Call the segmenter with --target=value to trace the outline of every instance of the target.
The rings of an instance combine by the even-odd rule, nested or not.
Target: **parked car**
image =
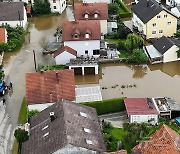
[[[0,81],[0,95],[4,95],[7,89],[7,87],[4,81]]]

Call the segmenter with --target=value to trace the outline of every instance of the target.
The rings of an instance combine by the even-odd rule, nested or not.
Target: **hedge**
[[[123,14],[122,12],[119,13],[120,17],[124,18],[125,17],[131,17],[132,16],[132,12],[128,9],[124,3],[120,1],[119,3],[120,7],[124,10]]]
[[[105,100],[101,101],[89,102],[81,103],[81,104],[95,108],[97,111],[98,115],[106,114],[116,112],[123,111],[125,110],[124,99],[122,98],[115,98],[113,99]]]

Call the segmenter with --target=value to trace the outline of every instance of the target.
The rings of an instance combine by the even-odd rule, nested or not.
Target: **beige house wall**
[[[107,20],[100,20],[101,33],[106,34],[107,34]]]
[[[177,28],[177,18],[167,12],[163,10],[164,11],[162,11],[157,15],[150,20],[146,25],[147,25],[147,28],[146,39],[153,38],[158,38],[164,36],[162,35],[167,36],[173,36],[175,32],[176,34]],[[152,34],[153,31],[156,31],[156,34]],[[164,33],[159,33],[160,30],[164,31],[162,32]],[[161,16],[161,18],[157,18],[157,16]],[[168,22],[171,22],[170,26],[169,24],[168,26]],[[165,19],[164,15],[168,15],[167,16]],[[156,23],[156,26],[153,26],[154,23]]]

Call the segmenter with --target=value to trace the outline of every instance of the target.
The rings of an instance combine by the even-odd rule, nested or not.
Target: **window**
[[[166,23],[169,25],[171,25],[171,22]]]
[[[53,0],[53,3],[56,3],[56,0]]]
[[[75,33],[74,36],[75,39],[78,39],[79,37],[79,35]]]
[[[94,18],[98,18],[98,14],[96,12],[94,15]]]
[[[49,135],[49,132],[47,132],[47,133],[42,136],[45,137]]]
[[[152,34],[156,34],[156,31],[152,31]]]
[[[89,144],[93,145],[92,144],[94,143],[90,140],[86,139],[86,143]]]
[[[163,30],[159,30],[159,33],[163,33]]]
[[[85,54],[88,54],[88,50],[85,50]]]
[[[167,15],[164,15],[164,18],[167,18]]]
[[[56,9],[56,6],[54,6],[54,9]]]
[[[100,54],[99,50],[93,50],[93,55],[99,55]]]
[[[89,15],[86,13],[85,15],[84,13],[84,18],[87,19],[88,19]]]
[[[160,14],[159,16],[158,14],[157,18],[161,18]]]
[[[156,25],[156,23],[151,24],[153,25],[154,28]]]
[[[89,133],[91,132],[90,129],[86,128],[83,128],[84,132]]]
[[[83,112],[80,112],[80,116],[87,117],[87,114]]]
[[[89,34],[87,32],[85,35],[86,40],[87,39],[89,38]]]
[[[46,125],[46,126],[41,129],[44,130],[48,128],[48,125]]]

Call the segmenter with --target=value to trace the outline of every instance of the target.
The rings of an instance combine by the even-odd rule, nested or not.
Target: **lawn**
[[[120,39],[109,39],[104,41],[107,41],[105,42],[116,44],[117,47],[119,40]]]
[[[128,54],[126,52],[120,51],[119,58],[127,58],[128,56]]]
[[[18,124],[23,124],[27,122],[27,107],[26,102],[24,97],[22,103],[20,110],[18,120]]]
[[[12,150],[12,154],[18,154],[18,143],[16,139],[15,138]]]

